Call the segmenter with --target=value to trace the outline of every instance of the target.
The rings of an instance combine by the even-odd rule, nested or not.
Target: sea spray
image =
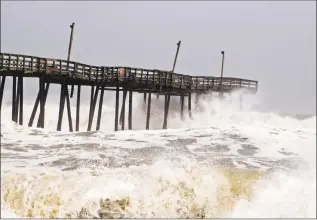
[[[68,133],[66,117],[64,119],[62,132],[56,132],[57,103],[47,102],[45,129],[30,128],[26,126],[28,117],[24,117],[24,127],[11,122],[11,108],[7,105],[3,105],[1,123],[1,217],[59,217],[63,218],[84,217],[93,217],[117,215],[113,217],[195,217],[199,218],[224,217],[315,217],[316,207],[315,199],[316,189],[316,122],[315,117],[302,120],[289,117],[284,117],[271,113],[258,113],[246,104],[241,112],[236,101],[217,100],[215,96],[206,95],[199,100],[200,108],[193,109],[193,118],[186,117],[181,121],[179,113],[178,99],[172,99],[167,130],[161,130],[163,116],[161,111],[163,100],[154,98],[153,118],[151,118],[151,130],[146,131],[142,96],[134,96],[133,123],[133,131],[125,131],[113,132],[113,104],[110,96],[104,109],[100,132],[84,132],[87,127],[87,113],[89,109],[86,104],[81,107],[81,132]],[[33,105],[25,105],[26,112],[31,112]],[[117,206],[124,200],[124,209]]]

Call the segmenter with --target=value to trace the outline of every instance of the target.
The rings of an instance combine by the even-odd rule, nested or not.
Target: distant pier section
[[[87,86],[91,88],[91,92],[89,116],[87,127],[87,131],[91,131],[94,115],[96,110],[97,117],[96,130],[100,130],[101,124],[102,107],[105,91],[111,90],[116,92],[114,123],[114,131],[125,130],[125,111],[128,110],[128,121],[127,126],[129,130],[133,129],[132,122],[132,97],[135,92],[144,94],[144,101],[147,105],[145,129],[149,129],[151,110],[151,100],[154,98],[164,97],[165,101],[164,111],[162,113],[164,117],[162,128],[166,129],[171,96],[180,96],[180,116],[183,118],[185,97],[187,98],[187,106],[189,115],[191,116],[192,103],[191,98],[193,94],[199,95],[204,93],[217,92],[222,96],[223,93],[230,93],[238,89],[242,89],[243,93],[254,94],[258,91],[258,81],[231,77],[195,76],[185,75],[170,71],[155,69],[147,69],[118,66],[94,66],[71,61],[16,54],[0,53],[0,111],[2,106],[3,94],[6,77],[13,77],[12,96],[12,120],[22,125],[23,121],[23,79],[28,77],[39,78],[39,83],[38,94],[35,100],[34,107],[28,125],[32,128],[36,113],[39,107],[39,117],[37,121],[37,127],[44,128],[45,116],[45,104],[50,84],[61,84],[60,94],[59,113],[57,117],[57,125],[56,130],[60,131],[61,129],[63,115],[66,101],[66,107],[68,119],[69,131],[79,131],[80,109],[80,102],[81,86]],[[77,87],[76,96],[76,105],[75,128],[73,128],[72,112],[70,110],[70,99],[74,94],[74,87]],[[122,94],[122,101],[120,110],[120,91]],[[128,107],[124,106],[128,97]],[[72,87],[69,93],[68,86]]]

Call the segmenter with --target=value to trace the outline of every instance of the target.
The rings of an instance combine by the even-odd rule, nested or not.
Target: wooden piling
[[[50,83],[46,83],[44,94],[44,105],[45,107],[48,91]],[[38,99],[35,112],[34,113],[33,119],[31,120],[33,120],[38,107],[39,101],[40,99],[39,94],[41,93],[38,93],[38,95],[37,99]],[[40,122],[41,118],[39,113],[39,115],[37,125],[38,128],[42,127],[41,126],[41,120]],[[34,110],[33,108],[32,115]],[[33,124],[33,121],[32,122]]]
[[[199,102],[200,97],[200,93],[198,90],[195,94],[195,104],[197,105]]]
[[[147,97],[146,93],[142,94],[144,95],[144,103],[146,103],[146,95]]]
[[[119,121],[121,124],[121,130],[124,130],[125,126],[125,105],[127,94],[127,90],[124,90],[123,93],[123,97],[121,111]]]
[[[57,131],[61,131],[62,121],[64,108],[65,102],[65,94],[64,90],[65,88],[64,84],[61,84],[60,99],[59,109],[59,113],[57,127]]]
[[[91,85],[91,93],[90,100],[89,111],[88,120],[87,131],[90,131],[89,126],[90,128],[92,127],[88,124],[90,124],[92,111],[93,104],[95,92],[94,88],[95,89],[94,85]]]
[[[88,125],[87,131],[91,131],[92,123],[94,116],[95,108],[98,96],[98,94],[100,86],[98,86],[100,85],[96,86],[96,89],[93,96],[90,96],[94,98],[93,99],[90,106],[90,111]],[[93,88],[92,91],[93,93]]]
[[[191,92],[189,92],[188,95],[188,109],[189,117],[191,118],[192,117],[191,108]]]
[[[16,123],[18,123],[19,115],[19,107],[20,97],[21,89],[19,80],[19,76],[17,79],[17,89],[15,102],[14,106],[15,104],[15,111],[14,116],[15,114]]]
[[[40,96],[40,92],[38,92],[36,100],[32,111],[30,119],[28,125],[30,127],[32,127],[36,112],[37,112],[37,109],[39,104]],[[45,101],[46,103],[46,98],[47,96],[50,83],[46,83],[45,92]],[[40,127],[40,117],[39,117],[37,125],[37,127]]]
[[[101,89],[101,91],[99,99],[99,105],[97,119],[96,130],[99,130],[100,129],[100,125],[102,112],[103,101],[104,93],[105,86],[103,85]]]
[[[78,85],[77,90],[77,94],[76,109],[76,131],[79,131],[80,114],[80,101],[81,89],[81,85]]]
[[[15,111],[16,105],[15,107],[16,101],[16,78],[17,77],[13,76],[13,80],[12,93],[12,121],[17,122],[16,117],[16,109]]]
[[[44,82],[45,84],[44,80],[44,76],[40,76],[39,79],[39,84],[40,100],[40,127],[43,128],[44,128],[45,115],[44,110],[45,112],[45,93]]]
[[[116,93],[115,108],[115,129],[113,130],[118,131],[118,122],[119,106],[119,91],[120,93],[119,89],[119,85],[117,85],[116,89]]]
[[[71,113],[70,99],[67,85],[65,83],[64,87],[65,86],[64,90],[66,99],[67,114],[68,116],[69,130],[71,132],[73,132],[72,118]]]
[[[167,123],[168,113],[170,101],[170,94],[168,93],[169,94],[165,94],[165,103],[164,114],[163,129],[167,129]]]
[[[19,106],[20,104],[19,109],[19,124],[22,125],[23,125],[23,77],[21,76],[19,76],[18,81],[18,85],[20,89],[19,88],[20,92],[20,97],[19,101],[20,99]]]
[[[120,113],[119,120],[119,124],[122,125],[122,118],[124,113],[125,115],[125,104],[126,96],[126,92],[127,91],[123,90],[123,97],[122,101],[123,99]]]
[[[132,130],[132,103],[133,93],[132,89],[130,89],[129,94],[129,104],[128,108],[129,106],[128,121],[128,129],[131,130]]]
[[[93,104],[94,94],[94,87],[92,84],[91,89],[91,93],[90,100],[90,104],[89,115],[91,111],[92,102]]]
[[[149,130],[150,117],[151,105],[151,90],[149,90],[148,97],[148,106],[147,111],[146,126],[146,130]]]
[[[6,77],[7,76],[2,76],[0,87],[0,110],[1,112],[2,104],[3,96],[5,83]]]
[[[181,94],[180,97],[180,108],[181,106],[180,111],[181,117],[183,120],[184,108],[184,94]]]

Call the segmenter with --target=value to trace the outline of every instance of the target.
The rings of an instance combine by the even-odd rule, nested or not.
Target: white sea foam
[[[64,113],[63,132],[56,132],[58,105],[48,100],[46,108],[46,121],[44,130],[17,125],[11,122],[11,109],[8,104],[3,106],[1,122],[1,166],[1,217],[29,216],[38,217],[74,217],[84,207],[93,215],[98,216],[99,200],[108,198],[112,201],[119,199],[129,200],[126,210],[120,210],[128,217],[187,217],[200,216],[203,209],[204,217],[315,217],[316,209],[316,117],[303,120],[287,117],[283,117],[270,113],[260,113],[252,110],[252,98],[245,99],[244,110],[240,111],[237,96],[233,95],[231,103],[227,100],[220,101],[209,95],[202,97],[197,106],[193,97],[192,120],[185,111],[185,118],[180,120],[178,98],[172,99],[167,130],[154,130],[162,127],[162,112],[164,100],[153,97],[150,131],[145,131],[145,120],[143,96],[134,96],[133,123],[133,131],[113,132],[114,120],[114,100],[112,96],[108,97],[103,109],[101,131],[86,133],[89,108],[85,105],[81,107],[80,133],[68,133],[67,113]],[[24,124],[26,125],[33,106],[25,104]],[[75,114],[75,106],[71,110]]]

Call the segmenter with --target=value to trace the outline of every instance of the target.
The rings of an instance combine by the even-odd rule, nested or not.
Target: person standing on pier
[[[135,75],[132,73],[130,71],[128,75],[127,73],[126,75],[125,70],[124,68],[120,68],[119,71],[119,81],[126,82],[133,81],[135,79]]]

